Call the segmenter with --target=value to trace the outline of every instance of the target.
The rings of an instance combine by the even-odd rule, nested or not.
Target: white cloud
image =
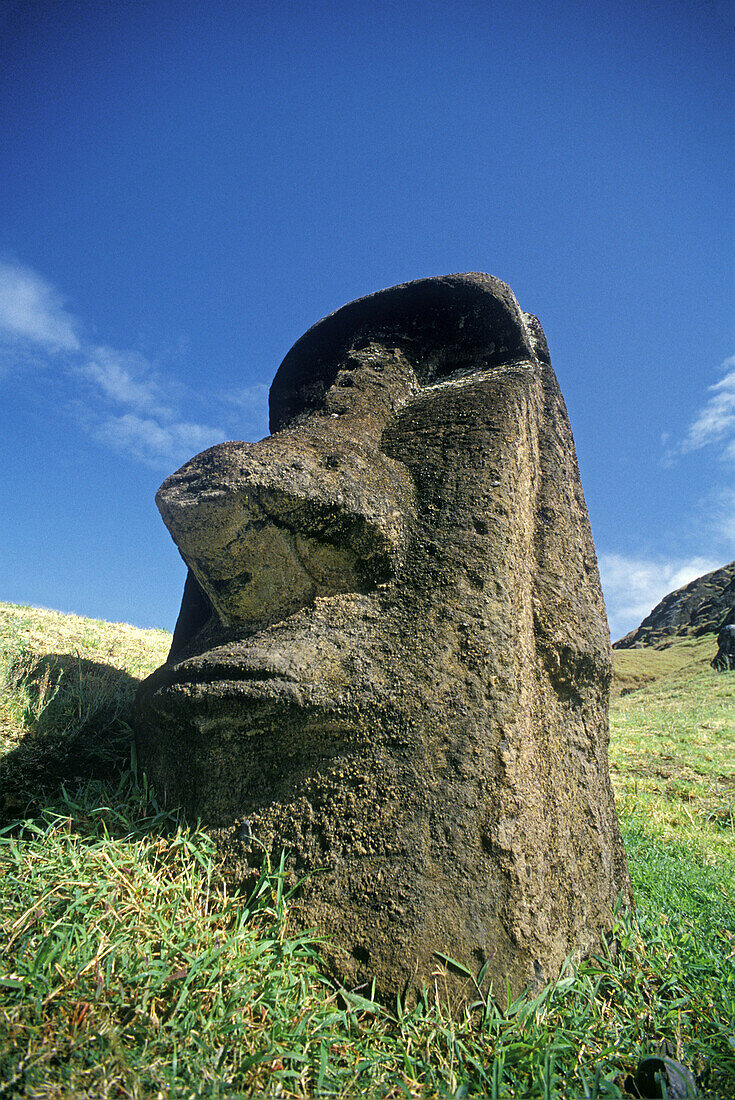
[[[80,343],[78,335],[79,323],[65,308],[63,297],[39,275],[23,265],[0,260],[0,337],[5,341],[29,341],[50,352],[79,350]]]
[[[18,263],[0,261],[0,370],[24,370],[31,364],[57,370],[72,389],[69,404],[80,426],[97,441],[132,459],[168,470],[227,437],[222,429],[182,419],[180,407],[185,390],[159,370],[139,351],[93,344],[81,335],[84,325],[65,309],[63,296],[36,272]],[[88,384],[79,395],[79,384],[82,379]]]
[[[89,358],[80,368],[85,377],[96,384],[104,397],[115,403],[125,405],[139,412],[166,417],[174,416],[171,406],[166,404],[162,385],[155,379],[152,366],[143,355],[136,351],[120,351],[109,347],[102,346],[89,349]]]
[[[117,452],[154,467],[169,470],[179,466],[194,455],[228,438],[222,428],[181,420],[176,401],[178,387],[172,381],[158,376],[146,358],[136,351],[120,351],[106,346],[89,349],[87,360],[80,368],[81,373],[94,384],[103,403],[119,407],[121,411],[114,415],[102,414],[92,418],[91,433],[96,440],[109,446]]]
[[[722,548],[723,554],[735,555],[735,488],[720,488],[713,491],[707,500],[708,526],[713,543]]]
[[[144,418],[131,413],[107,417],[93,429],[94,438],[122,454],[133,457],[147,465],[155,467],[177,468],[194,455],[224,440],[225,436],[221,430],[204,425],[180,421],[164,423],[154,418]]]
[[[693,421],[682,444],[681,449],[684,453],[715,443],[727,443],[722,457],[735,458],[735,356],[730,356],[722,362],[720,369],[726,373],[721,380],[707,389],[712,395]],[[728,436],[732,438],[727,442]]]
[[[607,554],[598,554],[598,562],[613,641],[636,627],[667,594],[683,586],[700,576],[721,567],[722,562],[698,556],[685,560],[647,559],[635,558],[613,553]]]

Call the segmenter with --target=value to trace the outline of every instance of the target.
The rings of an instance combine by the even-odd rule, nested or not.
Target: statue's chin
[[[277,668],[224,669],[221,656],[209,655],[162,669],[148,681],[148,694],[141,700],[149,719],[138,740],[150,781],[168,799],[169,790],[191,820],[201,819],[207,825],[228,828],[244,817],[260,823],[256,835],[264,840],[262,812],[273,800],[282,805],[294,804],[331,775],[333,785],[340,783],[334,771],[374,754],[376,734],[381,720],[378,700],[339,686],[340,677],[303,681],[287,677]],[[280,837],[279,826],[271,824],[268,834],[276,847],[290,844],[287,834]]]

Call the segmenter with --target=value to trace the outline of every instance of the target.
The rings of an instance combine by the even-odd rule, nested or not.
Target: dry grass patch
[[[39,656],[56,653],[89,657],[141,679],[147,676],[165,661],[171,642],[171,634],[163,630],[143,630],[124,623],[111,623],[39,608],[0,603],[0,647],[14,646]]]

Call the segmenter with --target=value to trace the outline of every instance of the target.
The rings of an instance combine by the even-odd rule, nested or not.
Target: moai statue
[[[597,947],[618,899],[630,903],[630,886],[608,772],[609,636],[594,550],[568,419],[540,324],[521,310],[509,286],[488,275],[475,273],[419,280],[353,302],[315,324],[294,346],[277,371],[270,393],[271,436],[258,443],[231,442],[209,449],[168,478],[156,496],[161,513],[191,571],[171,656],[138,693],[138,756],[159,793],[214,829],[232,877],[246,879],[267,850],[274,858],[285,848],[293,877],[304,875],[292,920],[325,936],[324,965],[348,989],[375,983],[378,997],[413,996],[425,987],[456,1003],[477,992],[441,961],[448,955],[492,984],[499,997],[552,980],[568,956],[581,957]]]

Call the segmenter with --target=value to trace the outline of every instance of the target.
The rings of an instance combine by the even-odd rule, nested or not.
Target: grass
[[[627,651],[619,666],[620,688],[645,685],[618,697],[613,708],[612,773],[638,904],[634,914],[616,916],[617,955],[590,960],[536,997],[509,1004],[480,1003],[458,1020],[430,1002],[388,1012],[365,997],[340,995],[321,978],[317,943],[289,933],[289,902],[280,868],[265,866],[251,896],[233,894],[220,879],[212,841],[159,807],[130,756],[129,705],[136,682],[165,657],[169,635],[0,604],[0,677],[5,678],[0,707],[0,815],[0,1098],[148,1097],[620,1097],[640,1056],[664,1050],[697,1073],[701,1097],[735,1097],[735,872],[733,824],[735,674],[717,676],[706,665],[713,642],[681,643],[665,652]]]
[[[658,666],[658,676],[636,691],[622,695],[614,701],[611,714],[612,736],[610,762],[619,814],[628,834],[648,836],[652,841],[686,849],[701,867],[714,866],[732,887],[735,874],[735,673],[715,673],[708,664],[717,647],[713,635],[691,641],[684,641],[664,650],[615,651],[616,671],[622,665],[622,675],[627,676],[634,656],[639,654],[641,667],[649,676],[662,656],[667,664]]]

